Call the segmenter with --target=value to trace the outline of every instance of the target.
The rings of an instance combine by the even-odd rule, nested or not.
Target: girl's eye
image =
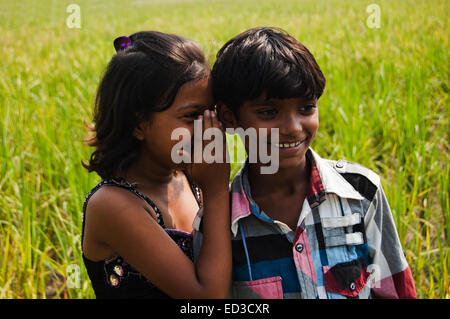
[[[189,113],[191,114],[186,114],[185,117],[189,118],[193,118],[197,117],[197,113]]]
[[[196,119],[199,115],[204,114],[199,112],[194,112],[192,113],[186,114],[185,117],[191,119]]]
[[[204,112],[206,109],[203,109],[203,110],[190,113],[189,113],[183,116],[190,119],[195,119],[199,116],[204,114]],[[206,108],[209,109],[207,110],[214,111],[214,107],[208,107],[210,108]]]

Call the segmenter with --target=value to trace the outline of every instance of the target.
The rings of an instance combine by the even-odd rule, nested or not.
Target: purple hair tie
[[[119,36],[121,37],[117,37],[114,41],[114,46],[117,53],[124,50],[132,45],[131,39],[127,36]]]

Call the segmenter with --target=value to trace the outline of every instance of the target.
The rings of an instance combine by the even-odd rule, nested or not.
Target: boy
[[[318,100],[324,90],[325,78],[311,53],[298,41],[280,29],[263,27],[248,30],[227,42],[218,53],[212,72],[214,91],[220,119],[226,128],[279,129],[279,143],[271,147],[278,147],[279,154],[278,171],[273,174],[261,174],[261,163],[246,162],[231,184],[231,222],[233,257],[233,280],[229,297],[237,298],[416,298],[413,278],[402,250],[390,209],[381,185],[379,176],[365,167],[345,161],[332,161],[323,159],[310,148],[318,128]],[[248,142],[243,141],[248,154]]]

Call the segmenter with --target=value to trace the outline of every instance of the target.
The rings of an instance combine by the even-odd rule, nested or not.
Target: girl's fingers
[[[202,147],[196,147],[196,145],[198,145],[202,146],[203,140],[203,133],[202,129],[194,127],[194,133],[193,135],[191,144],[192,150],[191,154],[192,162],[195,162],[201,159],[202,155]],[[202,121],[202,125],[204,125],[204,116],[200,115],[201,116],[198,116],[197,120]]]
[[[207,110],[204,111],[203,131],[203,133],[208,132],[206,131],[212,127],[211,111],[207,109]],[[203,148],[205,148],[207,144],[211,143],[210,142],[206,140],[203,140]],[[210,158],[204,158],[202,159],[207,161],[205,162],[209,162]]]
[[[203,129],[204,131],[212,126],[211,111],[209,110],[205,110],[204,112]]]
[[[227,147],[227,143],[224,128],[223,130],[223,126],[215,112],[212,112],[212,123],[213,127],[219,129],[221,134],[223,148],[222,150],[223,158],[221,159],[223,164],[224,163],[227,161],[227,151],[228,153]]]
[[[212,127],[219,128],[220,128],[220,122],[218,120],[216,113],[213,111],[211,112],[212,116]]]

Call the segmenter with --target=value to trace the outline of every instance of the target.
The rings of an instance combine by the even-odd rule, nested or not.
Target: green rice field
[[[221,0],[112,1],[102,0],[53,0],[30,1],[0,0],[0,298],[95,298],[83,263],[80,245],[82,208],[85,195],[99,180],[98,176],[85,170],[80,163],[93,152],[83,141],[86,134],[85,125],[91,122],[96,89],[102,73],[114,52],[113,41],[115,37],[143,30],[157,30],[181,35],[196,40],[203,49],[212,65],[217,51],[228,39],[249,28],[262,25],[281,27],[307,46],[314,55],[327,80],[325,92],[319,101],[320,129],[312,148],[323,157],[357,162],[380,174],[406,256],[413,273],[419,298],[449,298],[450,235],[449,164],[449,31],[450,1],[334,0],[327,1]],[[71,3],[79,8],[79,22],[74,18]],[[366,10],[374,3],[379,11]],[[233,175],[240,166],[232,165]]]

